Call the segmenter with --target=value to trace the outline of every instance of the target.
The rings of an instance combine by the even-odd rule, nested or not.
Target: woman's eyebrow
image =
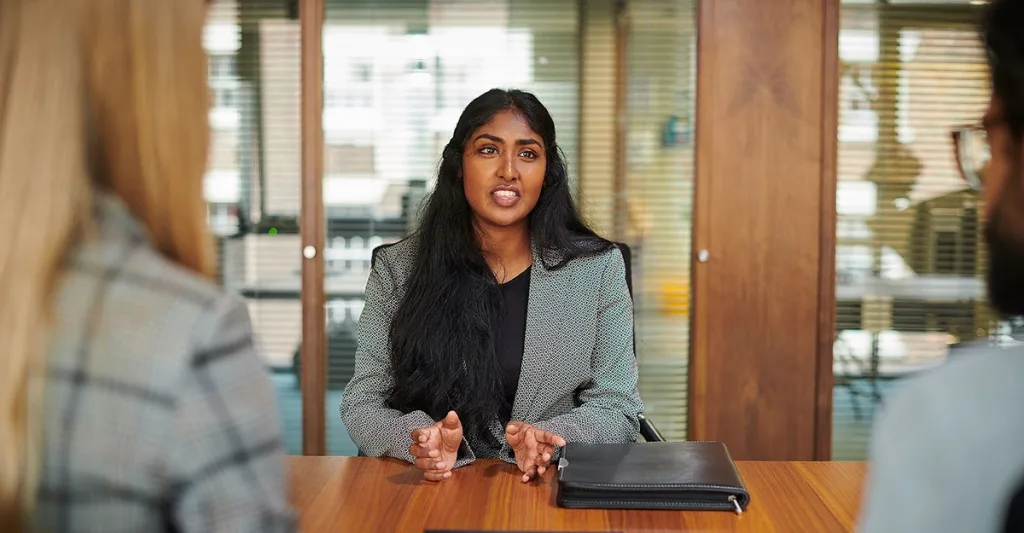
[[[504,139],[488,133],[484,133],[477,136],[474,141],[482,139],[487,139],[497,143],[504,143]]]
[[[475,141],[482,139],[486,139],[498,143],[502,144],[506,141],[500,137],[488,133],[484,133],[477,136],[474,140]],[[533,145],[539,146],[542,144],[534,138],[524,138],[516,141],[516,144],[520,146]]]

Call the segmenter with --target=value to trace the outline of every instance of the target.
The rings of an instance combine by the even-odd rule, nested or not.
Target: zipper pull
[[[735,509],[737,515],[742,515],[743,511],[737,499],[734,495],[729,495],[728,500],[734,505]]]

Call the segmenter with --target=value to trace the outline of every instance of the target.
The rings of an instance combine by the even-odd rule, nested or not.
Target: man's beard
[[[985,228],[985,235],[989,250],[989,260],[987,276],[989,303],[998,312],[1005,316],[1015,316],[1024,315],[1024,227],[1020,224],[1024,219],[1024,204],[1015,184],[1007,184],[1007,189],[992,210]]]

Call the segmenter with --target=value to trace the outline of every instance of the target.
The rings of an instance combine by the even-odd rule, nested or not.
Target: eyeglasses
[[[982,190],[985,182],[985,174],[991,158],[991,152],[990,147],[985,129],[980,126],[963,126],[953,130],[952,134],[955,156],[959,172],[963,180],[974,190]]]

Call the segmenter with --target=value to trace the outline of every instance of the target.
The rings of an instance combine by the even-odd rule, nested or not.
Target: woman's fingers
[[[518,449],[524,442],[524,436],[522,430],[522,423],[513,421],[506,426],[506,440],[512,449]]]
[[[409,453],[415,458],[436,458],[440,456],[440,451],[427,444],[412,443],[409,448]]]
[[[443,472],[448,470],[449,465],[445,461],[432,458],[418,458],[414,460],[414,465],[425,471],[438,471]]]
[[[461,422],[456,412],[451,410],[442,421],[440,421],[443,428],[451,430],[461,427]]]
[[[534,439],[529,439],[527,450],[530,454],[539,458],[547,456],[543,461],[550,461],[550,458],[555,455],[555,446],[544,442],[540,442]]]
[[[436,429],[433,427],[429,427],[427,428],[421,428],[417,429],[412,432],[411,437],[413,442],[424,443],[429,442],[432,431]]]
[[[536,467],[537,463],[537,456],[533,454],[527,454],[526,458],[521,467],[521,470],[525,473]]]
[[[542,457],[545,457],[544,461],[550,461],[551,457],[553,457],[555,453],[555,449],[554,446],[547,444],[538,444],[537,449],[537,454]]]
[[[534,437],[537,442],[559,447],[562,447],[566,445],[565,439],[549,431],[534,428]]]
[[[522,482],[528,482],[532,479],[537,476],[537,468],[534,466],[530,466],[524,473],[522,477]]]
[[[442,472],[438,471],[424,471],[423,478],[429,481],[438,482],[450,478],[452,474],[451,471],[446,471]]]
[[[506,427],[506,441],[516,451],[517,463],[523,474],[522,478],[524,482],[544,474],[550,465],[556,453],[556,447],[565,446],[566,442],[562,437],[549,431],[539,429],[532,425],[516,421],[512,421]]]
[[[532,470],[536,470],[536,475],[542,475],[550,464],[553,454],[551,448],[547,446],[546,450],[542,451],[538,449],[537,453],[528,455],[522,469],[524,472]]]

